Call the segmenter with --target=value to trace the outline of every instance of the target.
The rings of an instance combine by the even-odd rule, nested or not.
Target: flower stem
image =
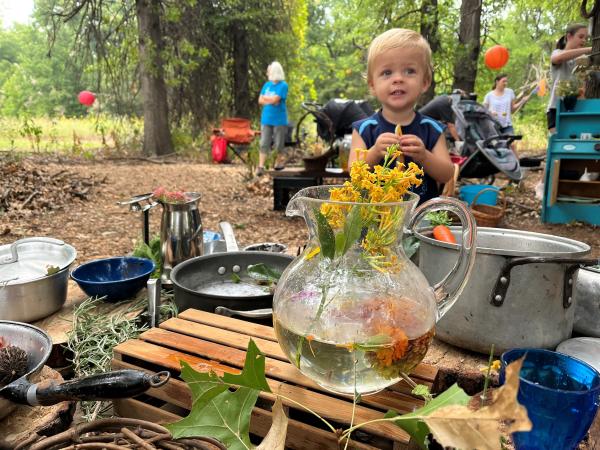
[[[334,433],[336,433],[336,429],[333,426],[333,425],[320,415],[316,412],[301,403],[298,402],[286,396],[282,395],[278,393],[276,395],[304,409],[315,416],[319,419]]]
[[[483,394],[482,392],[480,403],[481,407],[483,407],[486,399],[487,391],[489,383],[490,377],[491,368],[493,360],[494,352],[494,344],[492,344],[491,347],[486,375],[484,381]]]

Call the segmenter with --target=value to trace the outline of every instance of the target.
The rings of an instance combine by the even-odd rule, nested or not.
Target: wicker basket
[[[476,220],[478,226],[485,227],[497,227],[505,214],[506,206],[506,199],[502,191],[492,188],[486,188],[477,193],[471,204],[471,211]],[[476,204],[478,197],[486,191],[490,191],[497,192],[501,198],[502,206],[495,206],[483,204]]]

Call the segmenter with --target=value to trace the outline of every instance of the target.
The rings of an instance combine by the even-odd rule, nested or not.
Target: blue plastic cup
[[[472,185],[464,185],[459,188],[459,198],[464,201],[470,206],[477,195],[484,189],[488,189],[488,191],[482,193],[477,198],[476,204],[482,204],[496,206],[497,202],[499,188],[495,186],[482,184],[474,184]]]
[[[526,357],[520,372],[520,382],[518,396],[519,403],[526,407],[534,428],[529,432],[517,432],[512,435],[516,450],[566,450],[575,449],[580,441],[584,438],[596,415],[600,401],[600,373],[587,363],[568,355],[548,350],[538,349],[515,349],[502,354],[501,361],[500,383],[504,385],[505,375],[504,370],[507,365],[525,355]]]

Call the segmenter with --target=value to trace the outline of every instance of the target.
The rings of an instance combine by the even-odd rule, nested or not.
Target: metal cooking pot
[[[600,337],[600,268],[587,267],[579,270],[578,272],[574,295],[575,303],[575,314],[574,331],[586,336]]]
[[[457,346],[483,353],[489,353],[492,343],[498,353],[517,347],[537,347],[554,349],[557,344],[570,337],[573,327],[574,311],[572,290],[575,272],[582,265],[596,264],[597,260],[583,258],[591,250],[587,244],[566,238],[537,233],[516,230],[489,228],[478,228],[477,239],[477,254],[473,272],[466,286],[453,307],[437,324],[436,334],[439,339]],[[437,283],[454,265],[458,257],[459,246],[432,239],[430,231],[421,230],[414,235],[420,240],[419,267],[431,283]],[[455,238],[460,241],[460,229],[451,226]]]
[[[30,322],[44,318],[60,309],[66,300],[69,274],[69,268],[76,257],[76,249],[60,240],[44,237],[35,237],[18,240],[11,244],[0,246],[0,319],[26,322]],[[55,273],[48,275],[48,267],[58,268]]]
[[[221,222],[220,226],[224,236],[227,247],[227,252],[210,254],[190,259],[179,264],[171,272],[174,294],[174,301],[180,312],[190,307],[229,316],[239,315],[243,317],[258,319],[271,318],[271,313],[273,293],[257,287],[254,281],[248,280],[247,269],[249,265],[262,263],[282,273],[294,258],[288,255],[278,253],[257,251],[239,251],[231,226],[226,222]],[[235,284],[232,280],[233,276],[241,278],[241,282]],[[244,284],[245,279],[250,282]]]
[[[170,373],[165,371],[152,375],[142,371],[132,370],[120,370],[68,381],[60,384],[40,385],[32,384],[29,380],[33,375],[41,371],[52,350],[52,341],[46,333],[37,327],[23,323],[0,320],[0,336],[5,345],[13,345],[25,350],[28,356],[27,367],[27,373],[5,386],[0,388],[0,420],[9,414],[17,404],[27,404],[32,406],[45,405],[52,405],[62,401],[103,400],[132,397],[141,394],[151,387],[158,387],[164,385],[170,377]]]

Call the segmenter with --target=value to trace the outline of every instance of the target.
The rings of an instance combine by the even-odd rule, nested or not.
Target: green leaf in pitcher
[[[332,229],[325,216],[317,209],[313,210],[316,218],[318,237],[321,249],[321,253],[325,258],[333,259],[335,255],[335,240],[334,233]]]

